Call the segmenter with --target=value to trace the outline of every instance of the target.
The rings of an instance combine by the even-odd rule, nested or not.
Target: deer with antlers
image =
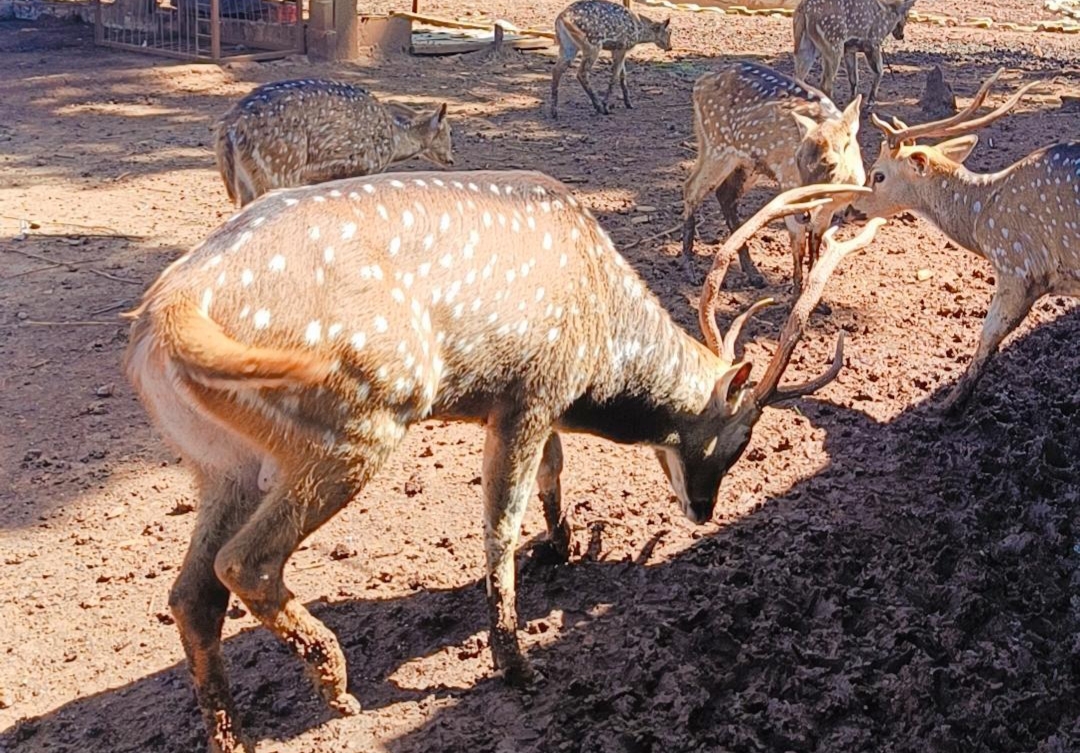
[[[620,442],[652,445],[687,517],[700,524],[712,515],[722,477],[743,452],[764,406],[817,389],[836,376],[842,361],[841,339],[830,371],[800,388],[778,386],[833,262],[822,259],[783,329],[776,355],[755,387],[748,383],[752,364],[735,360],[735,342],[745,315],[722,337],[714,319],[716,284],[701,307],[707,347],[681,330],[615,249],[608,236],[563,184],[531,171],[386,174],[274,192],[249,205],[161,274],[135,312],[125,370],[158,427],[194,469],[202,496],[198,521],[170,599],[214,752],[252,750],[239,729],[221,652],[220,633],[230,591],[302,659],[330,708],[352,715],[361,707],[347,689],[345,658],[335,636],[303,607],[282,581],[283,567],[298,545],[361,491],[414,423],[429,418],[476,420],[486,426],[482,479],[490,638],[495,665],[512,684],[527,681],[531,674],[516,637],[514,550],[527,500],[538,487],[552,543],[562,558],[568,555],[569,531],[560,509],[561,430],[593,433]],[[851,186],[812,186],[779,196],[731,239],[738,244],[772,218],[805,211],[865,189]],[[871,233],[842,245],[825,237],[826,256],[834,260],[869,242]]]
[[[984,82],[969,106],[951,117],[911,127],[895,119],[892,125],[873,115],[873,123],[885,136],[879,156],[870,171],[869,184],[874,192],[858,197],[852,210],[872,217],[888,217],[910,209],[931,221],[957,244],[988,260],[993,267],[996,285],[974,356],[963,377],[943,402],[944,411],[957,414],[968,401],[986,365],[1004,338],[1017,327],[1035,302],[1043,295],[1080,296],[1080,142],[1072,141],[1041,148],[1000,172],[978,175],[962,165],[979,140],[972,132],[1007,114],[1038,81],[1025,85],[1003,104],[987,114],[976,116],[990,89],[1004,70],[999,70]],[[920,138],[946,139],[932,145],[915,143]]]
[[[417,110],[399,103],[378,101],[370,92],[354,84],[322,79],[301,79],[273,82],[256,88],[227,111],[215,126],[215,156],[230,199],[240,208],[271,189],[305,185],[381,172],[391,164],[418,156],[441,166],[454,165],[451,131],[445,103],[432,111]]]
[[[858,79],[857,52],[863,52],[874,76],[866,102],[870,106],[875,102],[883,72],[882,49],[883,40],[891,33],[894,38],[903,40],[907,17],[915,0],[803,0],[795,9],[793,16],[796,79],[805,81],[818,56],[822,57],[822,76],[820,88],[835,100],[835,78],[842,58],[853,98],[857,95]]]
[[[697,144],[697,159],[684,185],[682,252],[688,276],[695,277],[692,264],[697,208],[714,190],[730,232],[739,226],[737,204],[741,195],[763,176],[777,180],[782,190],[815,183],[864,183],[865,175],[857,138],[860,106],[858,98],[842,112],[824,94],[761,64],[745,61],[699,77],[693,88],[694,128]],[[789,215],[786,221],[791,241],[795,293],[802,289],[804,258],[813,264],[822,235],[841,205],[834,202],[817,209],[806,224]],[[765,284],[744,246],[739,249],[740,266],[752,284],[759,287]]]

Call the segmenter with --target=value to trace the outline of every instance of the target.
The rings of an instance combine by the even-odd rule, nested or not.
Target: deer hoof
[[[548,566],[556,566],[564,564],[569,560],[570,548],[570,536],[568,527],[561,527],[547,540],[538,542],[533,549],[532,559],[537,565]]]
[[[514,688],[521,689],[527,688],[538,680],[539,676],[524,657],[519,656],[505,667],[499,671],[507,685]]]
[[[358,716],[361,713],[362,707],[359,701],[351,693],[343,693],[335,698],[327,701],[327,705],[333,710],[337,712],[344,717]]]

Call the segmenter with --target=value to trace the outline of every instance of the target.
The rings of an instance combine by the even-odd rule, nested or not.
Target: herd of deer
[[[856,138],[862,103],[857,95],[843,111],[804,79],[816,53],[822,55],[826,90],[843,56],[854,89],[854,51],[867,53],[879,84],[881,39],[901,28],[911,0],[805,0],[795,15],[797,79],[746,61],[703,75],[692,90],[698,157],[684,188],[684,259],[692,258],[695,208],[714,191],[731,231],[705,280],[699,311],[705,345],[678,327],[590,213],[564,185],[538,172],[419,172],[378,174],[392,163],[418,154],[444,166],[453,163],[445,105],[429,113],[378,102],[359,87],[308,79],[265,85],[238,103],[218,124],[216,152],[229,197],[244,208],[161,274],[135,312],[125,371],[157,425],[196,472],[201,495],[198,523],[170,599],[214,752],[250,750],[237,722],[219,642],[230,592],[304,660],[327,703],[343,714],[360,711],[347,686],[344,656],[334,635],[302,606],[282,581],[283,566],[299,544],[361,491],[415,422],[430,418],[472,420],[486,426],[482,479],[491,646],[495,665],[512,684],[532,677],[516,637],[514,551],[526,502],[538,488],[553,548],[566,558],[570,535],[560,502],[561,430],[652,446],[687,517],[699,523],[711,517],[722,477],[741,455],[765,406],[820,389],[842,368],[842,338],[828,372],[800,387],[779,386],[788,362],[832,270],[844,256],[870,243],[885,218],[910,209],[992,264],[997,284],[974,360],[945,403],[956,412],[970,395],[990,355],[1042,294],[1080,295],[1080,142],[1049,146],[994,174],[974,174],[962,165],[977,141],[970,132],[1006,114],[1033,83],[987,114],[977,115],[998,73],[985,82],[966,109],[944,120],[913,126],[871,118],[886,138],[867,179]],[[722,334],[715,317],[719,287],[734,254],[755,278],[744,243],[766,223],[782,216],[790,229],[797,297],[763,377],[751,383],[751,364],[736,357],[736,339],[754,304]],[[623,59],[630,48],[647,40],[669,50],[670,29],[605,0],[578,0],[554,21],[560,50],[552,81],[551,112],[556,115],[558,81],[580,50],[584,58],[578,77],[598,112],[605,113],[616,81],[630,107]],[[737,221],[737,198],[758,177],[772,177],[784,191],[742,226]],[[587,75],[602,48],[613,51],[612,79],[602,100],[591,90]],[[839,212],[873,218],[853,240],[838,242],[831,222]],[[916,143],[922,137],[947,138],[933,145]]]

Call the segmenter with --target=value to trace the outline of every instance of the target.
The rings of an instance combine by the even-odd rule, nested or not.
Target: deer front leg
[[[560,437],[553,431],[544,447],[537,477],[538,491],[543,507],[548,534],[548,544],[551,550],[551,562],[564,563],[569,559],[570,539],[570,528],[562,510],[560,477],[563,465],[563,456]]]
[[[882,51],[880,46],[876,46],[871,48],[867,54],[867,60],[872,72],[872,81],[867,102],[868,106],[875,103],[879,85],[883,75],[883,70]]]
[[[482,480],[485,499],[485,546],[487,565],[487,597],[490,625],[490,641],[495,667],[512,687],[527,684],[535,675],[521,651],[517,637],[517,617],[515,583],[515,550],[520,536],[520,527],[539,467],[544,446],[550,435],[550,426],[526,416],[492,416],[488,420],[484,453]]]
[[[617,80],[620,83],[623,100],[627,109],[632,109],[632,106],[626,81],[625,65],[625,61],[628,50],[615,50],[612,54],[612,77],[607,91],[605,95],[605,107],[609,107],[610,96]]]
[[[583,51],[582,61],[579,67],[577,77],[581,85],[593,104],[597,112],[604,115],[608,114],[606,102],[602,103],[597,97],[591,86],[589,78],[589,73],[596,62],[600,51],[600,47],[586,46]]]
[[[985,366],[1005,337],[1014,330],[1027,314],[1036,299],[1022,279],[1003,277],[999,270],[995,270],[999,280],[981,330],[980,340],[972,360],[964,374],[942,404],[942,412],[953,417],[962,412],[982,374]]]
[[[169,594],[169,606],[177,625],[200,709],[207,729],[211,753],[251,753],[254,749],[242,734],[230,689],[221,649],[220,637],[230,593],[214,572],[214,559],[219,549],[245,521],[261,498],[256,479],[258,467],[248,468],[242,480],[201,477],[199,514],[183,564]]]
[[[796,298],[801,294],[804,274],[804,259],[807,254],[807,249],[809,233],[806,225],[799,222],[789,215],[785,220],[785,224],[789,232],[793,265],[793,294]]]
[[[369,433],[351,438],[348,455],[311,446],[305,456],[315,458],[300,468],[281,468],[282,483],[269,493],[246,524],[218,553],[214,564],[217,575],[248,607],[255,617],[306,662],[309,676],[329,707],[344,715],[354,715],[360,712],[360,704],[347,690],[347,675],[344,655],[334,634],[299,602],[283,582],[283,567],[298,545],[337,512],[363,487],[389,454],[393,444],[374,443]],[[377,431],[378,437],[403,436],[405,431],[393,418],[382,419],[386,425]]]

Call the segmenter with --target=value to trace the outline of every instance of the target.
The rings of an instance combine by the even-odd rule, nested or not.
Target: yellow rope
[[[939,14],[918,12],[913,10],[909,13],[908,22],[925,23],[939,26],[965,28],[996,29],[1028,33],[1045,32],[1072,34],[1080,34],[1080,21],[1069,19],[1040,21],[1028,23],[1019,23],[1003,21],[996,21],[989,17],[971,17],[962,19]],[[702,6],[695,3],[677,3],[670,0],[635,0],[644,5],[660,7],[676,11],[710,13],[725,15],[764,16],[791,16],[794,10],[786,8],[773,8],[751,9],[741,5],[731,5],[727,7]]]

